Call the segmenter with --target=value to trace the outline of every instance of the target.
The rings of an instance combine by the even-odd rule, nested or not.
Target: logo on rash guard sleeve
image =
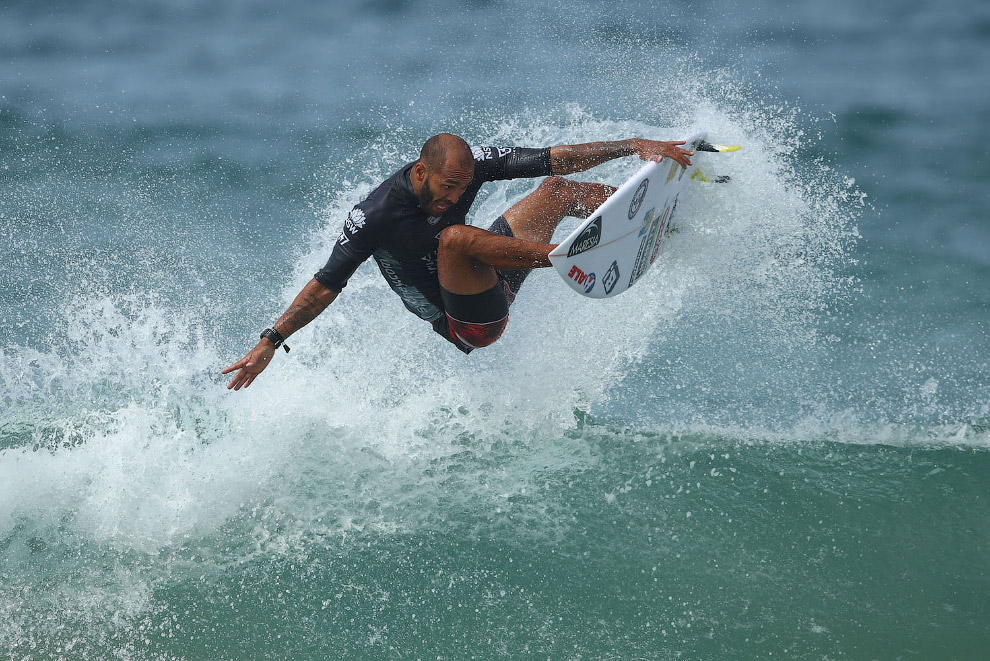
[[[497,157],[500,158],[507,156],[513,151],[513,148],[501,147],[478,146],[471,147],[473,157],[477,161],[481,161],[490,160]]]
[[[358,207],[354,207],[349,214],[345,222],[345,228],[353,235],[366,225],[366,217],[364,212]]]
[[[338,240],[338,245],[344,245],[350,242],[349,234],[353,235],[366,225],[366,216],[362,209],[355,206],[349,213],[344,223],[344,228],[339,235]]]

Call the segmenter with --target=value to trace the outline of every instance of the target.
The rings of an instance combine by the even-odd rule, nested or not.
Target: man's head
[[[469,145],[461,138],[455,135],[444,133],[431,137],[423,146],[419,159],[410,171],[410,180],[421,209],[431,216],[440,216],[456,203],[473,180],[474,170],[474,160]]]

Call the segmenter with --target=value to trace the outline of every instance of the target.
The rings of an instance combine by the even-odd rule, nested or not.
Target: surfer
[[[316,317],[335,300],[359,265],[372,256],[386,280],[410,311],[432,324],[434,330],[465,353],[491,344],[500,337],[508,321],[508,310],[530,269],[550,266],[548,254],[556,246],[548,243],[559,222],[566,216],[585,218],[617,190],[613,186],[568,180],[560,176],[584,171],[616,158],[633,155],[656,162],[668,157],[687,168],[694,153],[679,147],[685,143],[640,139],[535,148],[470,147],[461,137],[443,133],[426,140],[418,160],[403,167],[351,210],[326,265],[307,283],[278,321],[262,333],[259,343],[243,358],[221,371],[222,375],[237,371],[227,388],[248,387],[265,368],[280,345],[288,352],[285,340]],[[483,183],[489,181],[546,176],[537,189],[512,206],[486,230],[465,224],[465,218]]]

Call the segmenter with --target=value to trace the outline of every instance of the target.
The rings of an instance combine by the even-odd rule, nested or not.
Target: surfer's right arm
[[[349,214],[328,262],[300,292],[272,328],[285,339],[314,319],[334,301],[356,269],[371,255],[376,245],[376,232],[374,227],[369,225],[375,217],[368,217],[360,205],[356,205]],[[241,360],[222,370],[222,374],[238,371],[226,387],[236,390],[249,386],[268,365],[276,351],[275,343],[263,336],[258,344]]]
[[[314,278],[299,293],[289,307],[272,327],[283,338],[287,338],[314,319],[336,299],[338,292],[327,287]],[[275,343],[267,337],[262,337],[258,343],[244,358],[222,370],[220,374],[227,374],[237,369],[236,373],[226,388],[238,390],[242,387],[248,387],[267,366],[276,351]]]
[[[691,165],[689,158],[694,152],[683,149],[684,141],[658,141],[639,138],[631,138],[626,140],[588,143],[572,145],[558,145],[550,148],[551,167],[553,175],[565,175],[583,171],[617,158],[637,154],[641,159],[659,162],[666,158],[674,160],[685,169]]]

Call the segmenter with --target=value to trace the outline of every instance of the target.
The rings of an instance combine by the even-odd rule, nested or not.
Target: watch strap
[[[290,350],[289,346],[285,342],[285,338],[277,331],[273,328],[267,328],[261,332],[261,338],[268,338],[274,345],[275,350],[281,346],[282,346],[287,354]]]

